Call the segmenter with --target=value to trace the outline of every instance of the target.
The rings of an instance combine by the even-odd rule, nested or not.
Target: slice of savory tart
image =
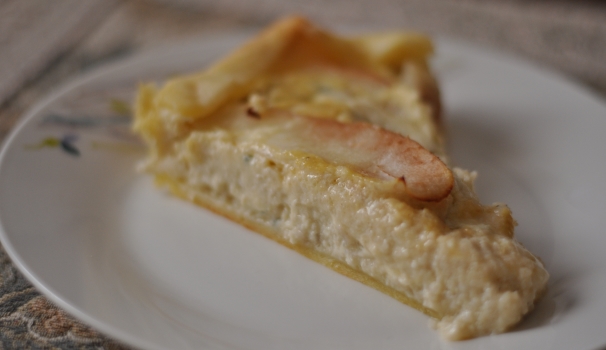
[[[532,307],[545,288],[549,276],[542,263],[513,238],[515,222],[506,204],[480,205],[473,189],[474,173],[448,167],[441,132],[439,91],[426,63],[433,46],[425,36],[409,33],[378,34],[344,39],[319,29],[300,17],[292,17],[277,22],[247,44],[203,72],[169,80],[164,86],[144,85],[139,88],[134,129],[146,141],[150,151],[143,168],[155,176],[156,183],[180,197],[225,216],[324,265],[376,289],[435,318],[435,326],[446,339],[462,339],[503,332],[517,323]]]

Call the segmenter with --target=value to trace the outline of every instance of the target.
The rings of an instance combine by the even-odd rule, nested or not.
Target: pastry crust
[[[441,132],[439,91],[426,62],[433,49],[427,37],[410,33],[381,34],[345,39],[319,29],[304,19],[292,16],[273,25],[252,41],[203,72],[170,80],[161,89],[146,84],[139,89],[134,130],[146,140],[150,150],[144,168],[155,176],[157,184],[180,197],[221,214],[340,273],[376,289],[437,319],[436,326],[447,339],[462,339],[506,331],[528,312],[544,289],[549,276],[542,263],[513,238],[515,222],[505,204],[481,205],[473,191],[474,173],[447,167]]]

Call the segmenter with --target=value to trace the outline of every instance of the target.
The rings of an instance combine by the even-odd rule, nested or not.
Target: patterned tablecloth
[[[78,322],[62,310],[53,305],[34,288],[13,265],[4,250],[0,248],[0,345],[2,349],[45,349],[49,348],[70,349],[127,349],[119,344],[105,337],[94,330]]]
[[[398,28],[406,27],[438,35],[444,35],[496,48],[532,59],[539,64],[561,71],[606,97],[606,2],[601,1],[443,0],[353,0],[259,0],[255,1],[169,0],[155,2],[138,0],[4,0],[0,2],[0,128],[0,141],[4,139],[12,127],[27,109],[57,86],[85,71],[149,47],[158,46],[197,35],[248,27],[259,27],[281,15],[294,12],[304,14],[326,25],[359,25]],[[0,247],[0,348],[11,349],[99,349],[121,349],[126,348],[78,322],[40,295],[14,266]]]

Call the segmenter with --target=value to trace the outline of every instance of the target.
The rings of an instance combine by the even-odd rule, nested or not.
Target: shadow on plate
[[[567,313],[575,307],[578,303],[578,299],[574,294],[569,286],[574,283],[573,273],[572,274],[559,278],[548,285],[548,289],[546,293],[537,304],[534,310],[525,317],[511,332],[517,332],[524,331],[556,323]]]

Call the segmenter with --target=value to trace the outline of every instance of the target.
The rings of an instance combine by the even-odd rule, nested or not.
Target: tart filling
[[[430,41],[416,34],[388,34],[341,39],[316,28],[303,19],[289,18],[274,25],[246,46],[202,73],[170,80],[160,90],[151,84],[140,87],[134,129],[147,141],[150,151],[144,167],[161,185],[176,195],[228,217],[320,263],[387,294],[435,318],[438,330],[447,339],[462,339],[506,331],[528,312],[544,289],[549,276],[542,263],[513,238],[515,222],[507,205],[481,205],[473,190],[474,173],[447,166],[440,128],[438,91],[425,62],[432,49]]]

